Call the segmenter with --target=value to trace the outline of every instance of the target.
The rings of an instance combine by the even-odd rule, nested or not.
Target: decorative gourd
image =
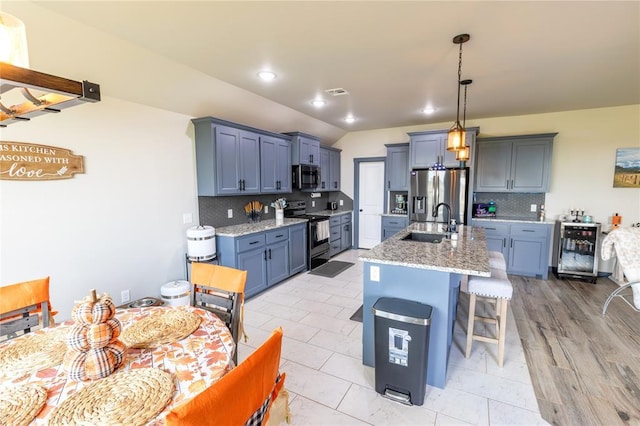
[[[98,299],[95,290],[91,290],[90,296],[74,306],[72,314],[75,323],[67,339],[68,350],[65,356],[64,366],[70,378],[76,380],[93,380],[103,378],[114,372],[123,363],[126,347],[118,338],[121,332],[121,324],[115,317],[116,308],[110,296],[105,293]]]

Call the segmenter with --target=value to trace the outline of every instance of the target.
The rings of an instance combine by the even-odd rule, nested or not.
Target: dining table
[[[196,314],[201,320],[194,331],[179,340],[165,342],[149,347],[127,347],[121,365],[106,378],[85,381],[72,379],[65,368],[61,352],[66,351],[66,337],[74,325],[74,320],[69,320],[55,326],[44,328],[0,343],[0,371],[0,387],[6,387],[32,384],[46,391],[46,402],[29,424],[36,425],[48,425],[58,407],[86,387],[109,381],[111,376],[130,373],[159,370],[167,373],[174,385],[169,387],[170,400],[158,414],[144,423],[152,425],[164,424],[164,419],[171,409],[193,398],[219,379],[233,367],[233,354],[236,349],[231,333],[223,321],[211,311],[191,306],[156,306],[116,310],[115,316],[122,325],[121,338],[125,336],[127,329],[143,323],[145,319],[177,312]],[[21,358],[20,345],[40,341],[41,350]]]

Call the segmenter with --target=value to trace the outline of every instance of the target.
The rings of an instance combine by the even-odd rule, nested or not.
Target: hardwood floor
[[[547,281],[510,275],[514,290],[511,308],[520,334],[541,414],[545,420],[554,425],[640,425],[640,315],[619,299],[609,305],[606,317],[600,313],[607,296],[618,286],[607,278],[598,278],[596,285],[578,280],[558,280],[551,273]]]

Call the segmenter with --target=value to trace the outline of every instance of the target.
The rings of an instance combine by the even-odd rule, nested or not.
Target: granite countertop
[[[403,241],[402,239],[411,232],[434,233],[443,233],[442,224],[430,223],[412,223],[406,228],[368,251],[361,254],[358,260],[376,263],[403,266],[413,268],[424,269],[478,276],[490,276],[490,271],[487,246],[485,238],[484,229],[470,226],[458,226],[458,240],[444,239],[439,243],[428,243],[416,241]]]
[[[317,211],[306,213],[309,214],[314,215],[332,217],[330,216],[342,215],[347,213],[351,213],[354,211],[352,210],[320,210],[322,211]]]
[[[534,219],[530,219],[518,217],[502,216],[497,217],[478,217],[471,219],[474,221],[505,222],[532,223],[541,224],[550,224],[554,225],[556,220],[548,220],[542,221]]]
[[[395,217],[408,218],[408,214],[407,213],[403,214],[391,213],[383,213],[382,216],[389,217]]]
[[[258,222],[235,225],[217,228],[215,230],[217,236],[234,237],[275,229],[308,222],[307,219],[284,218],[284,221],[282,225],[276,225],[276,219],[264,220]]]

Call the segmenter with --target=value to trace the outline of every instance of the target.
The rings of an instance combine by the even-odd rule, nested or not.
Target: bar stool
[[[511,298],[513,293],[513,287],[505,271],[497,268],[491,268],[491,277],[484,277],[470,276],[468,280],[467,291],[469,294],[469,314],[467,330],[467,341],[465,357],[469,357],[471,350],[473,340],[481,341],[498,344],[498,364],[501,368],[503,364],[504,347],[506,332],[506,326],[508,302]],[[476,302],[478,297],[495,302],[495,317],[490,317],[478,316],[475,314],[476,308]],[[476,320],[496,325],[496,338],[474,334],[474,324]]]
[[[497,251],[490,251],[488,252],[489,256],[489,262],[490,268],[500,269],[501,270],[506,271],[506,262],[502,253]]]

